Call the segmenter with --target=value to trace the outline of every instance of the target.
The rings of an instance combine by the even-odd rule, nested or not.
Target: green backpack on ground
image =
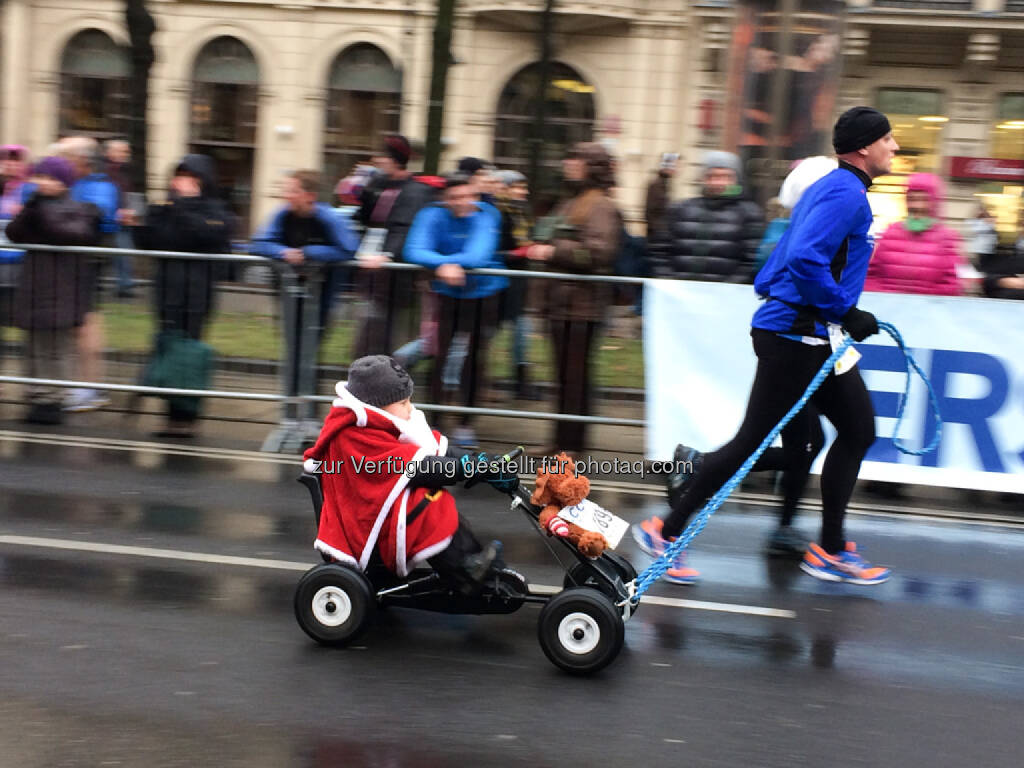
[[[161,332],[156,336],[153,354],[143,374],[141,382],[142,386],[186,389],[209,389],[213,371],[214,349],[206,343],[189,337],[179,330]],[[171,395],[164,397],[175,410],[197,416],[200,410],[201,397]]]

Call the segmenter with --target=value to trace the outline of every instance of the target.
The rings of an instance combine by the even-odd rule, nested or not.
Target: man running
[[[718,450],[686,463],[672,480],[678,491],[668,517],[643,521],[633,533],[644,551],[659,557],[669,541],[681,533],[694,513],[732,476],[803,393],[831,352],[828,328],[843,329],[858,343],[879,330],[875,316],[855,306],[862,292],[873,245],[867,233],[873,219],[866,193],[874,178],[888,173],[898,147],[886,115],[867,107],[855,107],[842,114],[834,127],[833,142],[840,166],[810,187],[794,209],[791,224],[755,281],[755,290],[765,301],[753,316],[751,337],[758,364],[744,420],[734,438]],[[873,405],[857,367],[838,367],[843,373],[831,372],[810,401],[836,428],[837,436],[826,457],[821,476],[822,520],[820,543],[810,543],[800,567],[818,579],[875,585],[889,579],[890,569],[868,565],[844,534],[844,518],[862,460],[875,438]],[[666,574],[666,581],[693,584],[694,574],[680,555]]]

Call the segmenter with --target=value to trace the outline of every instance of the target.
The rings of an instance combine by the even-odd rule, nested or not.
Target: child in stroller
[[[482,547],[467,522],[459,516],[454,499],[446,488],[462,481],[484,481],[504,491],[518,481],[512,469],[482,454],[470,454],[450,448],[445,437],[428,426],[424,416],[412,403],[413,383],[408,373],[389,356],[375,355],[358,359],[350,365],[348,380],[337,385],[337,397],[314,446],[304,452],[305,471],[320,474],[323,502],[315,548],[332,560],[365,571],[374,555],[399,578],[406,578],[416,567],[425,563],[466,592],[477,590],[491,576],[507,569],[501,558],[501,544],[496,540]]]

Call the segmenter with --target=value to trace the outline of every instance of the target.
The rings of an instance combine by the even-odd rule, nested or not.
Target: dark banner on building
[[[728,100],[726,107],[724,146],[742,157],[749,181],[763,193],[759,197],[768,196],[767,187],[778,184],[793,161],[828,152],[840,75],[842,14],[845,4],[838,0],[740,0],[730,53]]]

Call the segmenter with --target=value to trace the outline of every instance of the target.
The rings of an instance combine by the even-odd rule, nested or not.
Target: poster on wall
[[[758,197],[774,196],[779,183],[794,160],[827,152],[840,77],[842,15],[845,4],[834,0],[743,0],[739,3],[729,59],[728,87],[729,99],[726,106],[724,147],[740,155],[749,181],[758,189]],[[785,13],[788,5],[794,9],[792,13]]]

